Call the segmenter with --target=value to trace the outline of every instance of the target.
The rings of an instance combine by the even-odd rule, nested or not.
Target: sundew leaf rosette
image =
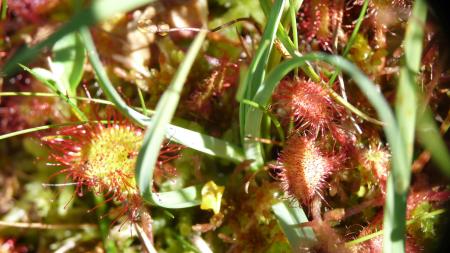
[[[125,215],[132,221],[137,221],[144,201],[135,182],[135,168],[136,158],[143,141],[143,129],[139,128],[124,120],[115,120],[106,124],[96,123],[65,127],[57,131],[54,135],[50,135],[42,138],[43,143],[51,149],[51,159],[56,161],[56,165],[63,167],[57,174],[66,174],[68,179],[73,180],[76,184],[76,194],[82,197],[84,188],[97,194],[103,194],[107,198],[105,202],[114,201],[121,203],[122,209],[118,217]],[[161,168],[162,164],[170,161],[178,157],[181,146],[174,144],[163,144],[157,162],[157,168]]]

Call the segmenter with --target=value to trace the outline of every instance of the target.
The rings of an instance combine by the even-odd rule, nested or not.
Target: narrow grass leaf
[[[176,126],[170,125],[166,130],[166,137],[184,145],[188,147],[207,154],[217,156],[232,161],[239,162],[243,160],[242,150],[239,148],[229,143],[219,139]],[[102,65],[90,33],[88,29],[82,29],[80,33],[88,54],[88,57],[97,77],[100,86],[108,98],[122,114],[129,118],[141,126],[147,126],[151,124],[152,120],[148,117],[128,106],[118,93],[109,79],[105,69]]]
[[[412,14],[408,22],[404,42],[405,53],[400,70],[399,83],[396,95],[395,108],[399,126],[405,142],[407,152],[408,162],[412,160],[415,126],[418,103],[418,98],[417,89],[418,85],[416,79],[419,72],[422,53],[424,28],[427,11],[425,0],[417,0],[415,2]]]
[[[201,31],[196,37],[188,51],[183,61],[176,72],[169,86],[160,99],[158,103],[151,123],[146,131],[144,138],[142,147],[138,155],[136,165],[136,178],[137,184],[144,198],[158,205],[162,205],[166,199],[161,199],[158,194],[152,193],[151,189],[153,185],[153,173],[160,149],[166,134],[166,128],[169,124],[174,114],[180,98],[181,92],[190,70],[206,36],[206,31]],[[187,199],[187,203],[194,202],[193,205],[198,204],[198,199]],[[186,204],[186,201],[181,202]]]
[[[412,13],[407,25],[404,43],[405,53],[402,65],[400,69],[399,85],[397,91],[395,105],[397,120],[399,127],[399,133],[402,137],[404,150],[405,167],[393,167],[387,185],[386,200],[383,224],[384,231],[383,248],[383,252],[405,252],[406,228],[406,204],[411,175],[411,167],[414,144],[414,138],[418,101],[416,76],[419,72],[422,52],[422,47],[425,21],[427,12],[426,4],[424,0],[415,1]],[[402,183],[399,188],[397,183]]]
[[[186,208],[200,205],[201,201],[201,192],[202,186],[196,185],[198,186],[192,186],[181,189],[168,192],[150,193],[153,195],[144,197],[145,199],[153,204],[166,208],[175,209]]]
[[[437,127],[434,119],[433,114],[428,107],[423,114],[418,117],[417,124],[417,133],[419,142],[431,153],[433,162],[435,162],[444,174],[450,177],[450,154],[446,144],[442,138],[441,134]]]
[[[294,33],[294,30],[297,31],[297,23],[295,19],[295,22],[293,22],[292,18],[292,13],[296,19],[296,13],[297,14],[300,8],[303,3],[303,0],[290,0],[289,3],[289,11],[290,13],[283,18],[281,23],[285,26],[286,24],[291,23],[291,29],[294,29],[292,30]]]
[[[187,129],[172,125],[168,125],[166,132],[166,138],[167,138],[181,144],[206,154],[222,158],[237,163],[242,163],[245,159],[242,149],[230,143],[220,139],[214,138],[210,136],[206,135]]]
[[[246,104],[250,106],[260,110],[262,112],[269,118],[275,127],[279,135],[281,143],[284,144],[285,140],[285,136],[284,131],[281,125],[281,124],[275,115],[271,113],[268,109],[252,101],[244,99],[241,102]]]
[[[241,78],[242,80],[239,85],[239,89],[237,92],[237,96],[236,94],[237,101],[241,101],[242,99],[246,99],[250,96],[248,91],[249,89],[249,79],[251,76],[251,74],[249,74],[249,69],[246,69],[245,74],[246,75]],[[242,142],[243,144],[243,140],[245,136],[245,124],[247,107],[245,105],[241,104],[240,103],[239,114],[239,119],[240,131]],[[267,49],[269,45],[269,42],[265,42],[261,43],[258,49],[263,51]],[[259,53],[261,54],[257,54],[253,57],[252,62],[258,61],[262,58],[263,54]]]
[[[73,112],[78,119],[82,121],[87,121],[88,119],[86,116],[68,96],[63,93],[61,86],[61,84],[56,81],[55,78],[52,73],[46,70],[41,68],[29,69],[28,67],[21,65],[21,66],[24,70],[28,72],[38,80],[44,84],[49,88],[63,100],[70,106]]]
[[[289,36],[287,30],[283,26],[283,24],[279,24],[277,30],[276,39],[280,41],[282,45],[292,57],[294,55],[301,56],[301,55],[297,48],[296,44]],[[319,75],[318,75],[310,64],[307,62],[301,66],[300,66],[303,72],[310,78],[316,82],[322,81]],[[260,1],[264,11],[267,16],[269,12],[269,1],[265,0],[264,1]],[[299,0],[296,1],[294,0],[292,4],[297,11],[300,8],[303,2]],[[288,16],[285,17],[288,18]]]
[[[147,109],[143,95],[141,89],[138,87],[136,87],[138,92],[139,99],[141,104],[141,108],[144,115],[147,116],[149,115],[149,113]]]
[[[303,1],[299,1],[291,0],[290,2],[289,11],[289,15],[291,26],[292,34],[292,38],[295,50],[298,51],[299,42],[298,41],[298,37],[297,30],[298,32],[297,25],[297,20],[296,22],[298,9],[300,7]],[[298,76],[298,69],[295,69],[295,76]],[[298,7],[297,5],[298,3]]]
[[[60,124],[46,125],[30,128],[17,131],[1,135],[0,136],[0,140],[4,140],[9,138],[35,132],[56,128],[67,126],[78,125],[88,123],[84,121],[78,121],[76,122],[72,122],[64,123]]]
[[[266,66],[268,62],[278,26],[283,12],[283,8],[285,4],[286,0],[282,0],[278,1],[275,1],[272,7],[262,39],[261,44],[269,46],[258,48],[256,55],[249,68],[246,80],[247,84],[245,85],[246,89],[244,97],[246,99],[251,100],[264,79]],[[243,139],[244,147],[247,159],[254,160],[251,167],[256,168],[261,166],[264,162],[262,145],[251,138],[246,140],[246,136],[255,137],[261,137],[254,135],[255,133],[251,131],[254,122],[248,120],[250,111],[253,110],[246,105],[242,103],[240,113],[242,119],[244,119],[244,134],[240,137]]]
[[[55,44],[52,49],[53,55],[52,61],[50,67],[52,71],[57,77],[60,82],[65,86],[66,92],[69,96],[76,96],[76,90],[80,82],[83,75],[85,58],[85,52],[84,47],[77,33],[71,33],[58,40]]]
[[[356,21],[356,23],[351,35],[346,45],[342,54],[343,57],[346,57],[353,45],[355,41],[363,21],[365,18],[369,3],[369,0],[364,0],[364,2],[359,15]],[[339,68],[334,71],[334,72],[332,76],[329,81],[329,86],[331,87],[334,82],[340,73],[340,72]]]
[[[280,202],[272,206],[272,210],[280,226],[287,238],[289,242],[292,249],[292,252],[296,252],[302,248],[309,246],[314,243],[316,239],[313,230],[309,227],[300,227],[300,223],[309,222],[303,210],[299,206],[298,202],[293,203],[284,201],[286,202]]]
[[[119,111],[127,117],[131,119],[140,125],[144,126],[148,124],[149,118],[135,110],[129,107],[125,102],[120,96],[120,94],[116,91],[107,74],[102,64],[97,52],[94,42],[90,33],[89,29],[83,27],[80,31],[80,35],[87,52],[88,58],[94,70],[100,86],[105,94],[109,101],[113,102]]]

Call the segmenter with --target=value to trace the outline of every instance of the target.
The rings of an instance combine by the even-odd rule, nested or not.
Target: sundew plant
[[[423,0],[242,0],[163,0],[1,0],[0,16],[0,252],[279,252],[436,252],[443,249],[448,218],[450,162],[448,130],[450,124],[449,89],[450,73],[448,39],[433,9]]]

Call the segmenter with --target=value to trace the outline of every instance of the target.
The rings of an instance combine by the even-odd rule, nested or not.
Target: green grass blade
[[[295,28],[296,32],[297,30],[297,25],[295,20],[295,24],[292,19],[292,13],[295,14],[294,16],[296,17],[296,13],[297,14],[300,8],[303,3],[303,0],[290,0],[289,3],[289,12],[293,12],[291,13],[289,13],[283,18],[281,23],[285,26],[290,23],[291,27],[289,28]]]
[[[263,45],[267,45],[267,47],[260,47],[257,51],[255,56],[249,68],[246,81],[247,83],[246,87],[247,87],[248,96],[245,98],[249,98],[254,95],[258,87],[264,78],[266,65],[267,65],[276,35],[276,31],[280,22],[281,17],[283,12],[283,8],[285,4],[285,0],[275,1],[275,2],[270,13],[260,44]]]
[[[143,196],[146,200],[155,205],[166,208],[175,209],[186,208],[200,205],[202,196],[201,193],[202,186],[191,186],[181,189],[168,192],[164,192],[152,193],[148,196]]]
[[[109,79],[105,69],[104,68],[98,55],[94,42],[90,33],[89,29],[85,28],[81,28],[80,33],[81,37],[87,52],[88,58],[95,71],[100,86],[106,95],[109,100],[114,103],[119,111],[127,117],[131,119],[140,125],[143,126],[147,125],[149,121],[149,118],[135,110],[129,107],[121,97],[119,93],[115,90],[113,85]]]
[[[435,162],[444,174],[450,177],[450,154],[446,144],[442,138],[441,134],[437,127],[434,119],[433,114],[428,107],[423,114],[418,117],[417,124],[417,133],[419,142],[431,153],[433,162]]]
[[[315,242],[315,238],[313,230],[309,227],[302,227],[298,226],[302,223],[309,222],[303,210],[299,206],[298,202],[293,203],[284,201],[286,202],[280,202],[272,206],[273,213],[277,219],[280,226],[287,238],[292,248],[292,252],[296,252],[300,249],[309,246]]]
[[[231,161],[238,163],[243,162],[245,159],[242,149],[230,143],[223,140],[219,139],[206,135],[187,129],[172,125],[167,126],[167,133],[166,137],[171,140],[206,154],[222,158]]]
[[[58,40],[53,47],[53,56],[51,64],[51,69],[54,74],[58,76],[58,80],[65,86],[66,93],[70,96],[76,96],[76,90],[82,78],[84,69],[85,56],[85,52],[84,47],[77,33],[71,33]]]
[[[38,68],[36,69],[29,69],[28,67],[21,65],[21,67],[32,75],[38,80],[44,84],[49,88],[70,106],[73,112],[79,120],[83,121],[87,121],[88,119],[87,117],[77,106],[69,97],[62,93],[62,92],[59,88],[60,84],[57,83],[52,76],[52,73],[48,72],[47,70]]]
[[[247,68],[245,76],[242,78],[243,80],[240,84],[239,89],[237,95],[237,101],[242,101],[240,100],[245,99],[249,96],[250,96],[248,91],[249,89],[249,79],[251,76],[248,69]],[[239,113],[240,128],[240,132],[242,139],[242,143],[245,136],[245,120],[247,109],[246,105],[240,104]],[[269,45],[268,41],[261,43],[258,50],[262,50],[262,51],[267,49]],[[257,54],[253,57],[252,62],[255,62],[260,61],[261,57],[262,59],[263,54]]]
[[[409,163],[412,159],[414,139],[415,126],[418,103],[417,89],[418,85],[416,81],[416,78],[419,72],[422,53],[422,43],[424,32],[424,27],[427,11],[425,0],[416,0],[414,6],[412,14],[407,26],[404,43],[405,54],[400,70],[399,85],[397,91],[395,104],[396,114],[401,132],[402,132],[406,147],[408,159]]]
[[[166,132],[166,137],[191,148],[207,154],[217,156],[229,160],[239,162],[243,160],[243,157],[241,149],[229,143],[219,139],[176,126],[170,125]],[[105,93],[107,97],[116,107],[120,112],[141,126],[148,126],[152,120],[139,112],[128,106],[115,89],[108,77],[106,71],[102,65],[90,33],[88,29],[82,29],[80,33],[88,54],[89,59],[97,76],[100,86]]]
[[[359,15],[357,19],[357,21],[350,37],[344,49],[343,54],[344,58],[348,54],[354,43],[361,26],[364,19],[365,18],[369,3],[369,0],[364,0],[364,2]]]
[[[404,62],[400,69],[399,85],[397,91],[395,107],[400,134],[402,135],[405,159],[405,167],[401,168],[393,167],[392,174],[388,180],[387,186],[386,201],[383,225],[384,231],[383,248],[383,252],[405,252],[406,228],[406,204],[408,191],[407,190],[410,183],[412,158],[414,146],[414,137],[418,104],[416,76],[419,72],[422,54],[423,26],[424,26],[427,12],[427,7],[424,0],[415,1],[412,13],[407,25],[404,43],[405,51]],[[402,183],[401,190],[397,186],[398,181]]]
[[[166,134],[166,128],[172,119],[179,101],[181,92],[190,70],[206,36],[206,32],[201,30],[193,42],[180,66],[176,72],[169,86],[160,99],[157,105],[152,121],[145,134],[143,144],[137,158],[136,167],[136,178],[137,184],[144,198],[156,204],[161,205],[164,200],[159,197],[158,194],[152,193],[151,189],[153,185],[153,173],[160,149]],[[181,203],[189,203],[193,202],[192,205],[198,204],[199,200],[195,198],[194,199],[188,198]],[[188,194],[183,191],[181,195]],[[196,193],[193,197],[199,197]]]
[[[262,39],[261,44],[269,46],[258,48],[256,55],[249,68],[246,80],[247,84],[245,85],[246,89],[244,97],[246,99],[251,100],[264,79],[266,65],[267,65],[280,20],[283,12],[283,8],[285,4],[286,0],[281,0],[279,1],[275,1],[272,7]],[[249,135],[252,137],[260,137],[253,135],[253,132],[249,131],[254,122],[248,120],[250,109],[246,104],[241,104],[240,113],[240,118],[244,120],[241,124],[241,132],[244,126],[244,134],[240,137],[243,139],[244,147],[247,159],[254,160],[251,167],[255,168],[260,167],[264,162],[262,145],[251,138],[249,139],[244,138]]]
[[[342,54],[343,57],[346,57],[353,45],[358,34],[360,28],[365,17],[369,3],[369,0],[365,0],[362,7],[356,23],[351,35],[346,45]],[[334,82],[339,74],[340,74],[340,70],[336,69],[333,74],[329,81],[329,85],[331,86]]]
[[[0,92],[0,97],[5,96],[18,96],[39,97],[58,97],[61,96],[54,93],[40,92]],[[76,100],[95,103],[114,106],[114,103],[111,102],[107,100],[95,98],[81,97],[77,96],[73,97],[68,96],[67,98],[71,99]],[[154,114],[154,111],[152,110],[147,109],[147,113],[150,115]],[[134,108],[138,110],[143,110],[139,108]]]
[[[46,130],[54,128],[58,128],[60,127],[78,125],[87,123],[89,122],[83,121],[78,121],[76,122],[72,122],[64,123],[60,124],[46,125],[30,128],[17,131],[1,135],[0,136],[0,140],[2,140],[17,136],[35,132]]]
[[[246,104],[254,108],[258,109],[265,114],[266,117],[268,117],[275,127],[277,131],[280,138],[280,140],[282,144],[283,145],[285,141],[285,136],[284,131],[281,125],[281,124],[275,115],[271,113],[268,109],[252,101],[244,99],[240,102]]]
[[[297,30],[297,25],[296,16],[299,6],[301,6],[301,5],[303,1],[298,1],[292,0],[290,1],[289,12],[289,16],[291,24],[292,36],[293,43],[294,45],[295,51],[298,51],[299,46]],[[295,76],[298,76],[298,69],[295,69]]]
[[[145,116],[148,116],[149,114],[148,110],[146,106],[145,102],[141,89],[138,87],[136,87],[137,91],[138,91],[138,95],[141,105],[142,111]]]
[[[93,2],[90,7],[83,9],[78,12],[66,23],[57,31],[49,36],[47,39],[30,48],[26,48],[20,51],[10,60],[3,66],[1,75],[8,76],[18,71],[18,63],[24,64],[33,59],[45,48],[50,46],[66,35],[75,32],[83,27],[88,26],[107,19],[119,13],[129,11],[154,1],[155,0],[140,0],[116,1],[98,0]]]
[[[259,48],[253,58],[248,70],[242,86],[245,89],[243,93],[245,99],[249,99],[251,100],[258,86],[264,78],[265,70],[275,38],[277,27],[279,25],[283,10],[285,0],[276,1],[268,18],[267,24],[261,39]],[[240,130],[242,142],[245,143],[244,139],[245,137],[245,121],[248,107],[241,103],[239,112],[240,124]],[[264,1],[260,1],[260,4],[263,9],[268,9]],[[262,164],[262,160],[258,159],[257,163]]]
[[[282,45],[287,51],[291,56],[296,55],[301,56],[300,52],[297,49],[297,45],[294,41],[290,39],[288,33],[283,26],[283,24],[279,24],[277,31],[277,35],[276,39],[280,41]],[[310,64],[307,61],[301,68],[305,74],[309,77],[316,82],[322,81],[320,77],[314,70]],[[265,0],[260,2],[266,16],[269,12],[269,1]],[[302,6],[303,1],[298,0],[296,1],[294,0],[292,6],[297,10]],[[286,18],[290,18],[287,15]]]

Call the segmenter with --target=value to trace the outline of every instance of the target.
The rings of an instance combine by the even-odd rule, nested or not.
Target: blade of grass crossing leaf
[[[299,206],[297,202],[295,204],[284,202],[280,202],[272,206],[272,210],[280,226],[287,238],[292,249],[292,252],[296,252],[305,247],[310,246],[315,242],[315,238],[314,233],[312,229],[308,227],[301,228],[300,223],[309,222],[303,210]]]
[[[129,107],[114,88],[113,84],[111,83],[98,55],[96,48],[91,35],[89,29],[83,27],[80,31],[80,35],[86,49],[88,57],[97,77],[99,84],[103,91],[106,95],[108,99],[115,104],[119,111],[129,118],[142,126],[145,126],[149,120],[149,118]]]
[[[83,9],[78,12],[56,32],[52,34],[45,40],[30,48],[27,48],[18,52],[13,58],[4,65],[1,75],[6,76],[14,74],[18,69],[17,63],[24,64],[33,59],[46,47],[53,45],[57,41],[66,35],[76,31],[82,27],[88,26],[107,19],[110,18],[119,13],[129,11],[154,1],[155,0],[140,0],[114,1],[113,5],[111,1],[105,0],[97,0],[99,1],[94,1],[90,7]]]
[[[168,125],[166,132],[166,138],[206,154],[222,158],[231,161],[238,163],[243,162],[245,159],[242,149],[238,148],[238,147],[226,141],[209,136],[187,129],[172,125]]]
[[[163,201],[158,196],[158,195],[151,192],[151,188],[153,185],[153,172],[161,146],[165,138],[166,128],[169,124],[174,114],[179,101],[181,92],[190,70],[206,36],[206,31],[201,31],[196,37],[188,51],[185,58],[176,72],[169,86],[160,99],[158,103],[151,123],[146,131],[144,138],[142,147],[138,155],[136,165],[136,181],[142,195],[147,199],[155,203],[159,203]]]
[[[170,125],[166,131],[166,137],[174,140],[179,143],[191,148],[207,154],[217,156],[231,161],[235,161],[239,162],[243,160],[243,157],[241,149],[229,143],[219,139],[192,131],[179,127]],[[106,72],[101,63],[91,36],[88,29],[82,29],[80,33],[86,48],[89,59],[97,76],[100,86],[108,98],[117,108],[120,112],[141,126],[147,126],[151,123],[151,119],[128,106],[115,89],[108,77]]]
[[[139,124],[143,126],[149,125],[151,127],[153,125],[149,118],[128,107],[114,88],[107,75],[100,61],[90,34],[87,29],[81,29],[81,35],[86,47],[89,58],[98,78],[100,86],[108,97],[123,114],[135,121]],[[200,188],[196,186],[192,186],[183,189],[169,192],[158,193],[147,195],[145,196],[147,200],[157,205],[168,208],[183,208],[198,205],[200,202]],[[203,152],[205,150],[211,154],[215,155],[217,146],[225,144],[227,143],[208,136],[202,135],[186,129],[168,125],[173,129],[169,135],[179,142],[181,142],[180,139],[185,141],[189,147],[196,149]],[[188,140],[192,137],[195,140],[198,140],[194,143],[202,146],[191,146]],[[229,153],[229,145],[219,150],[219,154],[225,148]],[[155,154],[158,155],[160,147],[160,144]],[[148,168],[153,170],[154,163]],[[159,107],[160,115],[163,110]],[[204,35],[205,31],[200,33]],[[188,59],[192,60],[192,56]],[[172,94],[175,90],[171,90]],[[151,176],[148,180],[152,180]],[[230,157],[224,157],[230,159]]]
[[[274,1],[262,39],[262,43],[268,43],[268,48],[259,48],[256,54],[258,61],[253,60],[250,66],[247,79],[247,90],[245,94],[245,99],[251,100],[264,79],[266,65],[267,65],[275,37],[282,14],[285,3],[285,0]],[[250,131],[254,122],[248,121],[249,113],[253,110],[246,105],[242,104],[240,106],[244,109],[239,112],[245,114],[244,123],[244,129],[245,127],[244,135],[240,137],[243,139],[244,147],[247,159],[255,160],[251,167],[255,168],[260,167],[264,162],[262,145],[253,139],[247,139],[244,137],[259,137],[260,132],[255,135],[256,133]]]
[[[335,100],[349,110],[361,118],[365,120],[375,124],[382,125],[381,122],[368,116],[357,108],[349,103],[342,97],[338,94],[332,90],[330,90],[330,94],[334,100]],[[303,56],[298,51],[295,46],[294,42],[290,39],[284,27],[280,24],[278,28],[277,34],[277,38],[287,50],[291,56]],[[305,74],[315,82],[322,82],[321,78],[315,71],[311,65],[307,60],[305,63],[300,66],[300,67]],[[355,29],[352,34],[353,39],[356,38],[357,32],[363,20],[365,12],[367,8],[368,0],[366,0],[357,23]],[[352,42],[347,45],[347,50],[350,50]],[[336,78],[338,74],[338,67],[335,72]],[[262,1],[266,4],[264,5],[268,5],[267,1]],[[304,1],[298,1],[300,4]]]
[[[404,62],[400,69],[399,85],[397,91],[395,107],[399,129],[403,141],[405,165],[403,168],[393,167],[392,174],[388,179],[384,217],[383,224],[384,231],[383,248],[383,252],[405,252],[406,228],[406,210],[407,190],[410,183],[412,158],[414,145],[414,136],[418,103],[416,77],[420,68],[422,49],[423,33],[427,11],[425,0],[417,0],[414,4],[412,15],[409,20],[407,25],[404,43],[405,49]],[[401,183],[400,188],[397,184]]]
[[[58,97],[61,96],[54,93],[36,92],[0,92],[0,97],[3,96],[18,96],[39,97]],[[95,98],[81,97],[78,96],[74,97],[70,97],[70,96],[66,98],[88,102],[96,103],[100,104],[109,105],[115,106],[113,105],[115,104],[107,100]],[[154,111],[152,110],[147,109],[147,113],[150,115],[154,114]],[[134,108],[134,109],[144,111],[140,108]]]

